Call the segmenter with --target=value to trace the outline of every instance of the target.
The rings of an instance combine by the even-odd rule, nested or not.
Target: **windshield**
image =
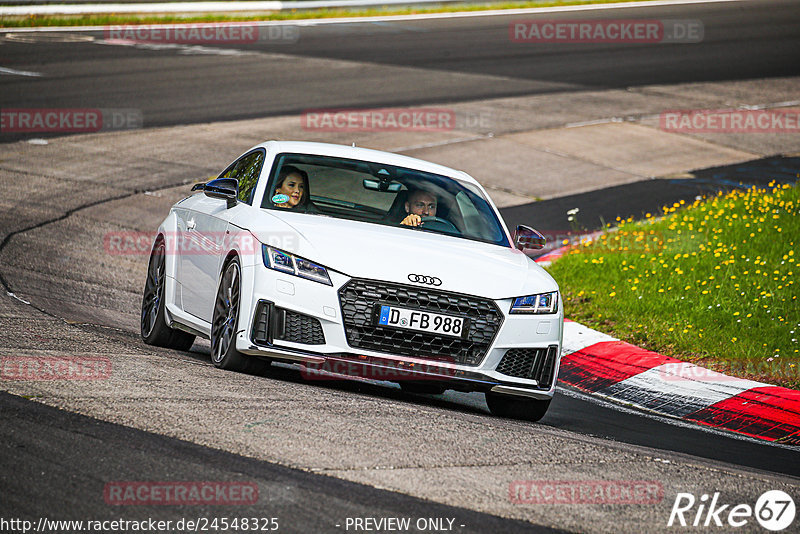
[[[287,210],[405,228],[411,231],[426,231],[505,246],[509,246],[505,233],[493,209],[476,186],[447,177],[417,170],[365,161],[325,156],[301,154],[279,154],[275,161],[261,206],[266,209]]]

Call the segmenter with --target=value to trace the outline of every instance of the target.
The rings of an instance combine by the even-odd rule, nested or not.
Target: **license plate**
[[[381,305],[378,311],[377,325],[386,326],[410,330],[419,331],[455,337],[464,337],[468,326],[465,318],[427,312],[419,310],[412,310],[383,305]]]

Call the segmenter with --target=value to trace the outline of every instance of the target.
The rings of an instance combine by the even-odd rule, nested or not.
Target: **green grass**
[[[280,20],[293,20],[318,18],[359,17],[475,11],[502,9],[515,9],[558,6],[631,2],[640,0],[531,0],[518,2],[505,2],[478,4],[458,4],[434,6],[421,8],[395,7],[356,9],[312,9],[237,15],[223,14],[200,14],[196,15],[168,14],[163,15],[143,14],[119,14],[56,16],[43,15],[19,16],[0,16],[0,28],[80,26],[97,26],[131,24],[200,23]]]
[[[550,271],[561,286],[567,317],[634,344],[729,374],[800,389],[800,305],[796,281],[800,255],[796,249],[800,233],[800,203],[798,186],[771,186],[767,189],[750,189],[663,208],[663,213],[638,222],[619,220],[617,230],[605,232],[596,242],[578,246],[551,266]]]

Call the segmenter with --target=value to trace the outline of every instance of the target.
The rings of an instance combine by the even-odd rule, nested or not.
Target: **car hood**
[[[268,212],[261,212],[256,218],[241,226],[250,230],[260,242],[281,248],[351,277],[372,279],[409,284],[409,274],[415,274],[438,278],[443,282],[437,289],[498,299],[558,290],[558,286],[550,275],[521,252],[515,249],[417,230],[312,215],[288,213],[278,216]]]

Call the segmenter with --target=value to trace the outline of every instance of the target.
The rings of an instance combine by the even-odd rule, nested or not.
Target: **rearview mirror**
[[[524,251],[526,249],[542,249],[546,243],[546,238],[536,230],[530,227],[522,225],[517,225],[514,235],[514,243],[517,249]]]
[[[382,181],[369,179],[364,179],[362,183],[364,188],[369,190],[387,192],[391,192],[395,193],[400,191],[402,188],[402,184],[395,182]]]
[[[237,204],[238,184],[237,179],[229,178],[218,178],[203,185],[202,189],[205,195],[214,198],[226,200],[228,209]],[[201,188],[196,185],[193,190]]]

